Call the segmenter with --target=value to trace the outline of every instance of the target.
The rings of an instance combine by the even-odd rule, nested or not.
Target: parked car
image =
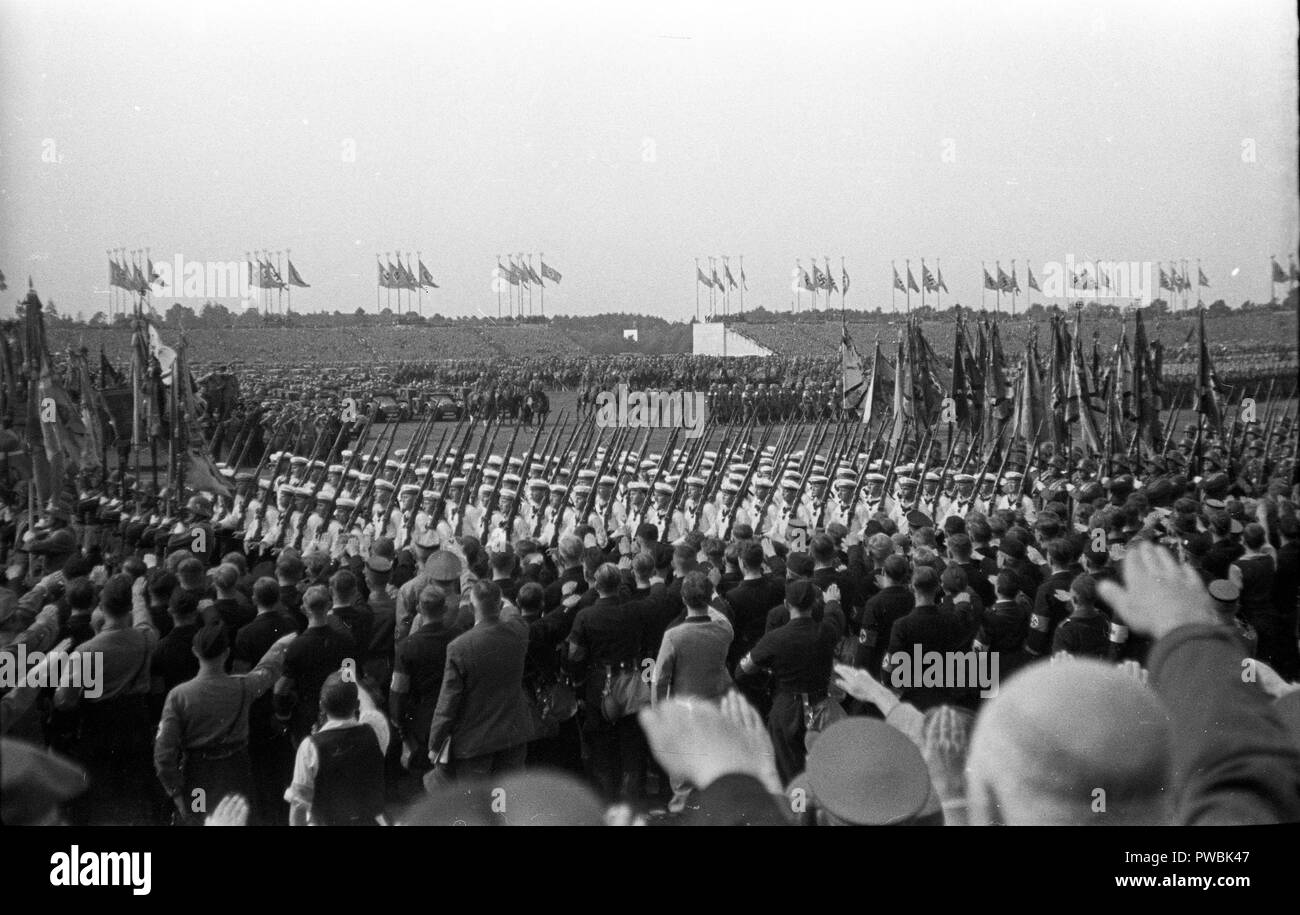
[[[447,390],[438,390],[430,393],[425,399],[428,410],[432,411],[434,419],[460,420],[465,414],[465,404],[463,398],[457,393]]]
[[[385,421],[393,420],[404,421],[410,419],[410,406],[398,402],[396,398],[388,395],[378,395],[372,401],[372,411],[377,412],[378,416]]]

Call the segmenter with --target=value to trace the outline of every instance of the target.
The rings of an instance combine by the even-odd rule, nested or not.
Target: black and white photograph
[[[1300,395],[1300,220],[1297,7],[1283,0],[777,2],[0,0],[0,821],[57,827],[14,844],[42,851],[17,883],[170,898],[182,855],[234,853],[245,841],[176,827],[252,826],[252,843],[305,864],[317,842],[267,830],[303,826],[1114,826],[1111,832],[880,834],[873,872],[933,849],[977,873],[1080,854],[1082,889],[1169,888],[1224,892],[1276,884],[1288,835],[1248,828],[1201,838],[1187,827],[1300,824]],[[380,832],[374,873],[410,869]]]

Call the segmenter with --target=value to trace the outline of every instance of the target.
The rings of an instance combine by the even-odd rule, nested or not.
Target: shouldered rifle
[[[525,497],[530,466],[536,453],[541,434],[546,423],[544,419],[538,422],[531,442],[524,456],[521,467],[521,486],[504,521],[504,525],[508,539],[521,502]]]
[[[877,510],[882,509],[897,474],[896,467],[898,458],[904,444],[908,439],[911,429],[911,417],[905,416],[899,437],[886,448],[886,453],[889,457],[888,468],[885,473],[885,479],[882,485],[881,494],[877,504]]]
[[[569,474],[562,499],[556,510],[552,534],[548,545],[553,549],[558,543],[563,522],[563,517],[569,505],[577,478],[577,468],[585,459],[587,449],[592,446],[593,437],[599,430],[593,421],[590,427],[592,433],[584,435],[582,442],[574,456],[573,469]]]
[[[759,440],[757,453],[754,460],[750,461],[740,483],[734,504],[728,509],[722,509],[727,520],[722,540],[730,541],[737,512],[741,505],[741,501],[747,492],[757,471],[758,461],[770,438],[773,426],[769,424],[764,426],[763,433]],[[742,448],[746,441],[741,441]]]
[[[395,420],[389,420],[376,442],[376,451],[381,443],[385,442],[384,449],[368,479],[364,484],[357,498],[357,504],[349,515],[345,530],[350,530],[359,517],[364,517],[363,512],[368,511],[368,504],[373,494],[375,487],[375,482],[387,461],[397,430]]]
[[[518,436],[522,424],[516,422],[506,449],[504,453],[502,467],[493,484],[487,505],[484,507],[480,540],[485,546],[490,532],[492,514],[496,510],[499,496],[509,464],[509,460],[513,453]]]
[[[947,478],[957,446],[958,436],[954,433],[944,463],[940,472],[940,476],[939,485],[931,502],[932,512],[937,514],[938,506],[939,502],[943,495],[943,489],[944,483]],[[972,443],[974,440],[974,434],[972,431]]]

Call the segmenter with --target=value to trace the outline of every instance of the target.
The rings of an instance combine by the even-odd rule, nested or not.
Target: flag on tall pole
[[[1276,302],[1277,298],[1276,287],[1276,283],[1288,283],[1288,276],[1277,261],[1275,256],[1271,256],[1271,301]]]
[[[862,410],[865,397],[869,392],[863,370],[861,358],[849,334],[842,311],[840,357],[840,367],[842,398],[841,405],[844,414],[853,415]]]

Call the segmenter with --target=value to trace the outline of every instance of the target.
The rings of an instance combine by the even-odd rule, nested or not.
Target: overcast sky
[[[9,283],[0,314],[9,314],[29,277],[64,310],[102,310],[108,303],[106,249],[151,247],[153,260],[240,260],[249,249],[287,250],[311,288],[295,292],[296,310],[375,308],[375,253],[418,250],[442,288],[425,296],[425,313],[497,313],[491,273],[499,254],[542,251],[564,280],[546,294],[547,312],[638,311],[684,319],[695,311],[695,258],[744,254],[748,304],[789,309],[794,258],[846,258],[852,307],[890,306],[890,260],[939,258],[953,301],[980,303],[980,260],[1035,264],[1075,259],[1171,260],[1200,258],[1214,297],[1267,299],[1270,254],[1285,262],[1300,241],[1297,195],[1296,15],[1293,0],[1173,0],[1162,2],[635,3],[361,3],[19,2],[0,0],[0,265]]]

